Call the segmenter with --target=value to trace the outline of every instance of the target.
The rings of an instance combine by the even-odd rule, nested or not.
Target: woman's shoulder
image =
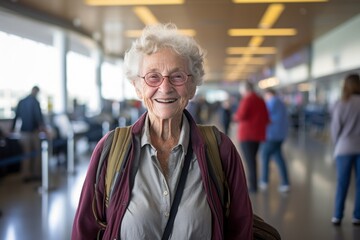
[[[334,105],[334,109],[341,109],[347,106],[351,107],[352,106],[358,107],[358,104],[360,104],[360,95],[355,95],[351,96],[348,100],[338,100]]]
[[[360,94],[356,94],[352,95],[350,99],[353,101],[358,103],[359,101],[360,103]]]

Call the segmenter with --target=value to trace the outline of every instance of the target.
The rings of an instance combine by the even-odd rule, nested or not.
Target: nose
[[[168,92],[172,90],[173,89],[173,85],[171,83],[169,79],[169,76],[163,76],[163,80],[159,87],[158,88],[164,92]]]

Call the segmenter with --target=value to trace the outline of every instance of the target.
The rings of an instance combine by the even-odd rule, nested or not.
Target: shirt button
[[[163,194],[165,196],[169,195],[168,194],[168,191],[164,191]]]
[[[165,217],[169,217],[169,212],[165,212],[164,215]]]

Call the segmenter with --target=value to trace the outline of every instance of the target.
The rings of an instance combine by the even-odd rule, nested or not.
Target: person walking
[[[258,189],[257,178],[257,160],[256,158],[260,143],[265,140],[266,132],[266,127],[269,122],[269,117],[265,102],[254,90],[253,84],[247,81],[240,86],[240,92],[242,96],[237,110],[234,116],[233,120],[238,123],[238,132],[237,136],[239,141],[241,151],[247,166],[247,175],[249,187],[249,192],[256,193]]]
[[[41,180],[41,161],[40,152],[41,148],[40,146],[39,131],[45,131],[45,127],[43,117],[41,110],[39,101],[37,100],[37,96],[40,90],[38,86],[34,86],[31,91],[29,95],[19,101],[16,110],[12,125],[12,131],[16,131],[15,130],[18,120],[21,120],[20,135],[20,142],[22,146],[23,150],[24,158],[21,164],[21,171],[22,177],[24,182],[35,181]]]
[[[354,168],[356,181],[355,188],[355,199],[352,220],[353,224],[360,225],[360,143],[360,78],[358,74],[350,74],[345,79],[342,90],[342,95],[341,100],[337,102],[332,112],[331,127],[331,135],[334,146],[334,153],[336,164],[337,184],[336,188],[334,212],[331,220],[334,225],[340,225],[344,214],[345,202],[350,182],[352,169]]]
[[[261,144],[261,174],[260,189],[264,190],[268,188],[269,176],[269,166],[271,157],[274,157],[274,160],[277,165],[279,171],[281,183],[278,189],[281,192],[286,192],[290,190],[289,184],[288,173],[287,168],[284,157],[282,151],[282,145],[287,135],[289,123],[286,105],[284,103],[276,93],[275,89],[269,88],[265,90],[264,96],[266,101],[266,105],[269,113],[270,118],[270,122],[267,127],[266,134],[266,141]]]

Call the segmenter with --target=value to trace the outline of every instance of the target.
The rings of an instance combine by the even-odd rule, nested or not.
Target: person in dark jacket
[[[215,240],[228,239],[236,240],[240,239],[249,240],[253,239],[253,215],[241,159],[234,145],[226,135],[218,131],[220,139],[219,151],[230,194],[230,206],[228,215],[223,212],[223,206],[215,184],[210,178],[206,156],[206,145],[199,128],[189,112],[185,109],[190,99],[194,97],[197,86],[202,83],[204,54],[201,48],[192,38],[182,35],[173,24],[160,24],[146,27],[141,37],[133,43],[132,48],[126,53],[124,61],[127,76],[135,88],[137,94],[148,110],[131,127],[131,141],[130,150],[125,159],[126,163],[119,179],[116,181],[106,209],[101,201],[93,202],[95,194],[98,199],[103,199],[105,185],[101,184],[94,188],[100,156],[109,133],[101,139],[93,152],[73,224],[72,240],[95,239],[99,232],[103,239],[162,239],[169,218],[180,175],[186,163],[190,164],[183,192],[174,221],[174,226],[171,230],[171,239],[211,239]],[[102,226],[94,216],[94,212],[101,213],[107,226]],[[105,183],[105,171],[99,174],[99,183]]]
[[[230,99],[227,99],[223,101],[220,106],[220,118],[222,126],[224,130],[224,132],[227,136],[229,134],[229,130],[232,118],[231,103]]]
[[[21,123],[20,130],[21,136],[20,140],[23,150],[24,158],[21,164],[21,171],[24,183],[25,182],[37,180],[40,180],[41,166],[40,150],[40,146],[39,131],[45,131],[43,116],[37,96],[40,90],[38,86],[34,86],[32,89],[30,94],[24,98],[20,100],[17,106],[12,126],[12,131],[14,131],[18,123]]]

